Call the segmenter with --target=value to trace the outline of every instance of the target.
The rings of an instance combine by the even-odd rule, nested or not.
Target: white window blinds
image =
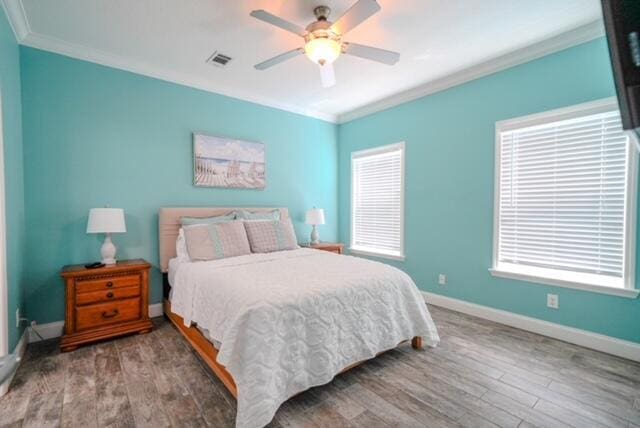
[[[624,287],[626,236],[629,153],[628,136],[622,130],[619,112],[614,110],[560,120],[550,119],[543,124],[499,131],[499,184],[497,253],[497,267],[511,266],[513,270],[597,285]]]
[[[375,149],[352,153],[352,221],[351,228],[352,232],[351,245],[352,250],[399,258],[403,258],[403,227],[404,161],[404,143],[399,143]]]

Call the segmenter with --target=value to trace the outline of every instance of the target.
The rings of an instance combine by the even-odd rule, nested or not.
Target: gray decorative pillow
[[[236,219],[236,216],[234,212],[224,215],[220,216],[204,217],[191,217],[185,216],[180,218],[182,226],[185,226],[199,224],[214,224],[232,221]]]
[[[271,211],[257,212],[252,212],[245,210],[239,210],[234,212],[237,219],[241,219],[249,221],[256,220],[280,220],[280,210],[276,209]]]
[[[293,226],[290,219],[285,220],[265,221],[245,221],[244,224],[249,240],[252,252],[257,253],[265,253],[269,252],[294,249],[299,248]]]
[[[214,260],[243,255],[251,253],[250,247],[246,232],[242,221],[228,221],[230,222],[207,224],[197,224],[183,227],[187,249],[190,259],[194,261],[201,260]]]

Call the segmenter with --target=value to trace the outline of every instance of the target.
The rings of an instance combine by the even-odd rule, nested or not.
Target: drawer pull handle
[[[113,298],[114,296],[113,292],[108,292],[106,296],[108,298]]]
[[[116,309],[114,309],[111,313],[107,312],[106,311],[102,312],[102,317],[105,318],[112,318],[118,315],[119,313],[120,312]]]
[[[112,287],[113,286],[113,282],[110,281],[106,283],[107,288],[108,287]]]

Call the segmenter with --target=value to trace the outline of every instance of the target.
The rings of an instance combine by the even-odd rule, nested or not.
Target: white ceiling
[[[339,17],[355,0],[82,0],[2,0],[19,38],[25,44],[197,87],[235,97],[331,120],[343,120],[363,114],[372,103],[380,108],[393,104],[394,94],[403,93],[398,102],[415,88],[427,88],[431,83],[479,64],[490,71],[492,59],[520,53],[527,47],[548,39],[594,27],[601,18],[600,0],[377,0],[383,9],[347,35],[345,40],[401,52],[401,59],[394,67],[344,55],[335,62],[337,84],[331,88],[322,88],[317,67],[303,55],[264,71],[256,71],[252,65],[303,44],[301,38],[250,17],[250,10],[264,9],[304,27],[314,20],[312,11],[315,5],[326,4],[333,9],[330,19]],[[216,50],[234,58],[225,68],[217,68],[204,62]],[[584,40],[584,35],[570,38],[568,44]],[[594,38],[593,31],[588,31],[588,38]],[[556,43],[555,50],[566,46]]]

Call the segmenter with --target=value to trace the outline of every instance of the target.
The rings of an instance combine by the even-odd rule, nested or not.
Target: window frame
[[[362,150],[352,152],[350,161],[351,175],[351,193],[350,200],[351,204],[350,211],[350,236],[349,249],[350,253],[367,256],[371,256],[400,261],[406,260],[405,245],[405,186],[406,164],[406,150],[405,141],[399,142]],[[355,169],[353,163],[355,159],[390,152],[400,150],[401,173],[400,188],[401,193],[400,200],[400,254],[394,254],[382,251],[378,251],[354,247],[355,201]]]
[[[627,169],[626,174],[624,235],[623,282],[625,288],[601,285],[565,278],[542,275],[540,271],[545,269],[533,269],[511,270],[499,265],[498,259],[500,209],[500,193],[501,133],[507,131],[611,111],[619,109],[616,97],[609,98],[501,121],[496,122],[495,129],[494,197],[492,266],[489,270],[492,276],[543,284],[631,298],[636,298],[640,292],[636,287],[635,281],[636,245],[636,235],[637,219],[636,215],[638,179],[638,150],[639,144],[636,135],[632,132],[627,133],[631,141],[627,148]]]

